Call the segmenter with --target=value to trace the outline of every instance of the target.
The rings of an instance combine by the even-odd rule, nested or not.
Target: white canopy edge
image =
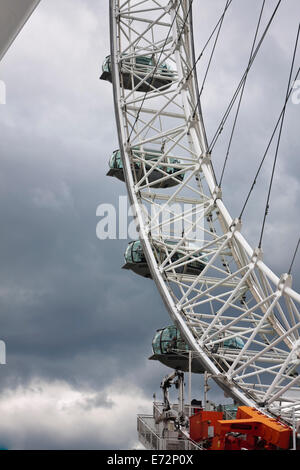
[[[0,0],[0,60],[1,60],[19,33],[41,0]]]

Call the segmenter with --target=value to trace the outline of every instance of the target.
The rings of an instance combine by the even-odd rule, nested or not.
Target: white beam
[[[0,0],[0,60],[1,60],[19,33],[41,0]]]

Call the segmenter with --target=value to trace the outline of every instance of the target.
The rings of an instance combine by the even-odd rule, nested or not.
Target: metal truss
[[[144,252],[154,280],[171,317],[196,357],[220,387],[238,403],[255,407],[270,415],[279,416],[290,424],[293,416],[300,417],[299,363],[300,359],[300,316],[299,309],[300,295],[292,289],[292,278],[287,273],[278,278],[264,263],[261,250],[251,248],[243,236],[241,222],[231,217],[225,206],[215,178],[207,141],[201,107],[198,102],[197,81],[195,74],[191,8],[189,0],[110,0],[111,44],[111,63],[115,110],[121,154],[129,198],[135,209],[135,220]],[[155,66],[139,69],[136,58],[150,56]],[[239,338],[244,346],[240,349],[224,348],[224,341]],[[125,71],[131,78],[131,87],[125,88],[123,81]],[[146,159],[150,149],[160,152],[157,159]],[[164,82],[163,64],[168,64],[169,80]],[[149,90],[145,92],[138,91],[140,85],[148,83]],[[158,184],[172,181],[174,185],[161,189]],[[191,269],[196,262],[202,267],[197,273]],[[154,181],[150,178],[154,171],[158,176]],[[157,78],[161,79],[160,86],[154,86]],[[137,167],[142,170],[142,177],[137,175]],[[174,168],[172,173],[168,172],[170,165]]]

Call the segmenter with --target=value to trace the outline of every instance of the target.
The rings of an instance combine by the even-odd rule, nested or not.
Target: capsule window
[[[224,341],[224,347],[234,349],[241,349],[244,347],[244,343],[242,339],[239,337],[235,337],[237,338],[231,338]]]
[[[131,249],[132,261],[134,263],[138,263],[145,262],[145,258],[142,246],[139,240],[132,244],[132,251]]]
[[[186,352],[189,351],[188,345],[184,342],[178,329],[173,325],[160,330],[158,330],[153,339],[152,344],[153,352],[156,354],[166,354],[173,353],[177,350]]]
[[[110,72],[110,56],[107,56],[103,63],[102,68],[103,72]]]
[[[119,149],[118,151],[114,152],[114,168],[118,169],[122,169],[123,167],[122,161]]]
[[[153,348],[153,352],[156,354],[161,354],[161,331],[158,331],[155,336],[152,343]]]
[[[154,65],[151,57],[143,56],[138,56],[140,57],[136,57],[136,64],[144,65],[148,66],[152,66]]]

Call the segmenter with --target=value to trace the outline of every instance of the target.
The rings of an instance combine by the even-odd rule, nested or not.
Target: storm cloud
[[[102,60],[109,52],[109,33],[108,0],[43,0],[0,65],[0,77],[7,85],[7,104],[0,106],[0,207],[1,220],[0,241],[0,336],[7,345],[7,364],[0,369],[0,444],[9,448],[129,448],[137,446],[135,424],[137,412],[151,412],[152,392],[159,392],[159,382],[168,369],[147,359],[151,353],[151,341],[156,329],[169,324],[170,320],[153,283],[121,269],[127,240],[100,240],[96,238],[97,206],[102,203],[118,204],[119,195],[126,195],[123,183],[106,177],[109,156],[118,145],[113,109],[111,84],[99,81]],[[298,0],[283,3],[250,73],[222,189],[225,201],[234,217],[238,215],[283,104],[300,9]],[[289,101],[263,246],[266,262],[278,275],[287,271],[299,233],[299,107]],[[202,102],[208,135],[211,139],[246,67],[261,4],[260,0],[240,0],[233,3],[228,12],[205,85]],[[274,151],[271,151],[256,186],[243,220],[243,230],[252,245],[257,246]],[[200,1],[194,3],[196,54],[200,51],[224,7],[224,0]],[[231,117],[218,142],[213,155],[216,172],[220,176],[232,121]],[[208,50],[198,65],[199,82],[204,75],[209,55]],[[300,288],[298,257],[293,268],[294,288]],[[264,16],[264,26],[277,2],[269,1]],[[194,388],[200,394],[200,379],[196,379]],[[222,400],[222,393],[214,390],[214,396]]]

